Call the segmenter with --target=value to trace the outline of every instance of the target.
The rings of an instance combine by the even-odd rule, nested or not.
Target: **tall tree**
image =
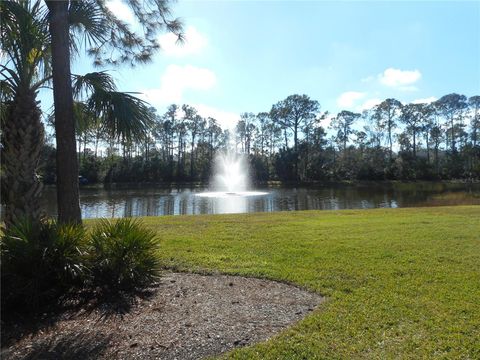
[[[45,1],[50,11],[49,18],[52,53],[52,63],[55,123],[56,140],[57,192],[58,220],[62,222],[72,222],[77,223],[81,222],[81,215],[79,201],[78,174],[78,163],[76,158],[75,128],[70,65],[70,46],[69,1]]]
[[[381,127],[386,129],[387,133],[387,137],[389,145],[389,157],[390,163],[392,160],[393,149],[392,151],[393,144],[393,130],[397,127],[396,121],[400,113],[402,105],[399,101],[395,99],[390,98],[385,100],[375,107],[374,110],[377,114],[378,119],[381,123]]]
[[[307,95],[299,95],[295,94],[287,97],[286,99],[279,102],[272,107],[272,111],[285,129],[289,129],[293,132],[295,164],[295,175],[298,179],[298,141],[302,123],[316,118],[320,106],[318,102],[310,99]]]
[[[261,112],[256,115],[256,120],[258,124],[258,148],[260,149],[260,153],[263,157],[265,154],[265,144],[266,146],[268,139],[267,141],[268,126],[270,122],[270,120],[269,113],[265,112]]]
[[[351,135],[355,132],[352,126],[357,119],[360,118],[361,114],[344,110],[337,114],[337,115],[332,121],[331,125],[332,129],[337,130],[337,137],[343,146],[343,151],[344,155],[346,154],[347,144]]]
[[[382,139],[384,136],[384,124],[381,117],[381,113],[374,108],[363,111],[361,117],[366,121],[368,125],[366,125],[364,129],[369,139],[368,143],[369,143],[371,147],[376,147],[377,149],[381,149]]]
[[[78,33],[85,32],[86,45],[90,46],[86,53],[93,56],[96,64],[100,66],[104,63],[113,64],[128,62],[132,65],[149,61],[153,53],[159,48],[156,38],[157,31],[165,29],[176,34],[181,38],[181,24],[176,20],[168,20],[170,1],[147,0],[142,2],[135,0],[126,1],[143,29],[143,36],[139,36],[130,30],[128,25],[117,19],[106,7],[102,0],[71,1],[62,1],[46,0],[46,4],[49,10],[49,18],[52,52],[52,61],[55,119],[55,127],[57,143],[57,188],[58,218],[60,222],[81,222],[79,203],[78,178],[78,165],[76,161],[75,131],[73,115],[73,102],[70,65],[71,56],[70,49],[80,49],[71,42],[70,32],[71,28]]]
[[[255,121],[255,115],[252,113],[242,113],[236,127],[236,134],[239,141],[241,145],[242,152],[248,155],[250,154],[251,146],[254,134],[256,128],[254,123]]]
[[[431,103],[429,104],[422,104],[421,110],[421,119],[422,123],[421,125],[421,129],[424,135],[427,154],[427,162],[430,163],[430,146],[431,142],[430,135],[432,129],[435,125],[434,117],[435,113],[435,108]]]
[[[215,119],[213,118],[208,118],[208,126],[206,130],[207,140],[209,147],[209,154],[208,152],[209,161],[212,161],[213,157],[214,151],[217,147],[220,141],[220,138],[222,134],[222,130]]]
[[[6,204],[4,222],[7,227],[26,219],[33,222],[37,222],[41,215],[38,198],[41,190],[41,184],[37,174],[37,170],[44,139],[44,130],[41,121],[41,112],[36,98],[38,90],[49,78],[50,42],[46,15],[38,2],[24,2],[2,1],[0,5],[0,23],[1,49],[7,62],[0,64],[1,88],[1,109],[2,163],[3,171],[1,184],[2,188],[2,202]]]
[[[420,131],[422,127],[423,109],[424,104],[412,104],[407,104],[402,107],[402,111],[400,117],[400,121],[406,125],[405,132],[412,137],[412,147],[413,157],[416,158],[417,152],[417,136]]]
[[[452,152],[455,153],[457,149],[456,148],[456,123],[462,121],[463,110],[467,107],[467,101],[466,96],[453,93],[442,97],[436,101],[436,106],[439,111],[443,116],[448,125],[447,125],[450,135],[450,143]]]
[[[439,154],[440,144],[442,143],[443,139],[443,134],[442,129],[438,124],[434,124],[430,131],[430,138],[432,141],[434,148],[434,157],[435,169],[438,176],[439,173]]]
[[[173,104],[168,107],[167,112],[163,116],[163,129],[162,129],[164,136],[163,141],[164,139],[164,146],[166,146],[166,150],[169,163],[172,170],[173,168],[173,161],[175,144],[175,136],[178,122],[179,122],[177,115],[179,109],[177,105]]]
[[[479,140],[480,130],[480,96],[471,96],[468,101],[470,109],[471,115],[470,128],[471,126],[471,137],[472,145],[475,149]]]
[[[197,137],[201,132],[204,128],[206,124],[205,120],[199,115],[197,114],[197,110],[191,106],[187,105],[183,105],[182,109],[184,113],[184,120],[187,128],[190,132],[191,138],[190,169],[190,177],[193,179],[195,175],[194,173],[195,169],[195,164],[194,166],[195,158],[195,142]]]

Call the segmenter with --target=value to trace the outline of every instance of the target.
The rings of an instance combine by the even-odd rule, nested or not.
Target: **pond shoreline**
[[[442,184],[449,185],[453,184],[472,185],[476,185],[480,184],[480,179],[454,179],[452,180],[352,180],[330,181],[312,181],[308,182],[278,181],[254,182],[252,187],[255,188],[269,187],[274,188],[293,188],[297,187],[314,188],[319,187],[366,186],[377,185],[381,186],[392,185],[403,185]],[[151,187],[170,188],[208,188],[209,182],[119,182],[117,183],[96,183],[80,185],[80,189],[110,189],[133,188]],[[44,188],[56,188],[56,184],[44,184]]]

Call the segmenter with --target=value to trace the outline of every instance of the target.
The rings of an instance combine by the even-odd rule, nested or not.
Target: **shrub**
[[[153,283],[158,277],[160,267],[157,254],[158,244],[155,233],[147,229],[139,221],[128,218],[124,218],[113,222],[104,219],[92,230],[90,245],[90,262],[94,285],[111,290],[130,290]]]
[[[25,306],[35,308],[54,299],[76,285],[81,285],[86,271],[83,260],[86,247],[85,231],[83,227],[78,225],[60,225],[55,222],[43,222],[36,224],[24,221],[5,231],[1,239],[1,282],[2,310]]]
[[[93,229],[88,237],[84,227],[80,225],[60,225],[53,221],[34,224],[26,221],[4,231],[0,244],[1,256],[1,291],[2,313],[6,314],[13,310],[29,310],[36,311],[44,305],[56,303],[61,296],[72,290],[94,286],[98,286],[110,291],[122,291],[134,290],[150,284],[158,278],[160,266],[157,256],[158,242],[153,231],[146,229],[140,222],[130,219],[121,219],[114,222],[102,220]]]

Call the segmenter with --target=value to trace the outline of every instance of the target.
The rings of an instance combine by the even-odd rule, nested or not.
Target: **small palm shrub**
[[[100,287],[109,291],[123,291],[134,290],[150,284],[158,278],[160,267],[157,255],[158,243],[154,232],[145,228],[139,221],[130,219],[122,219],[112,222],[102,219],[88,235],[82,225],[62,225],[50,220],[36,224],[26,221],[6,229],[0,240],[1,262],[1,293],[2,313],[6,314],[13,310],[23,311],[28,310],[36,311],[44,305],[56,303],[62,296],[72,290],[83,288]]]
[[[157,252],[159,243],[154,232],[144,227],[139,221],[127,218],[115,221],[103,220],[92,230],[90,242],[90,266],[94,285],[111,290],[130,290],[150,284],[158,278],[160,267]]]
[[[1,287],[2,309],[7,309],[25,306],[35,308],[56,298],[77,285],[81,285],[87,272],[84,262],[84,257],[86,249],[86,240],[84,227],[77,225],[61,225],[51,221],[33,224],[27,220],[5,230],[0,242],[1,256]]]

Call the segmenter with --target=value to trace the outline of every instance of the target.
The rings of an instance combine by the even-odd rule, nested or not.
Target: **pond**
[[[224,196],[220,197],[198,196],[201,192],[208,190],[204,187],[169,187],[143,186],[106,189],[100,188],[81,188],[81,209],[83,218],[175,215],[262,212],[301,210],[324,210],[386,208],[454,205],[480,205],[480,184],[419,182],[421,183],[371,183],[352,185],[334,185],[310,187],[266,187],[255,189],[268,194],[253,196]],[[42,204],[48,215],[56,215],[56,201],[55,188],[44,189]]]

